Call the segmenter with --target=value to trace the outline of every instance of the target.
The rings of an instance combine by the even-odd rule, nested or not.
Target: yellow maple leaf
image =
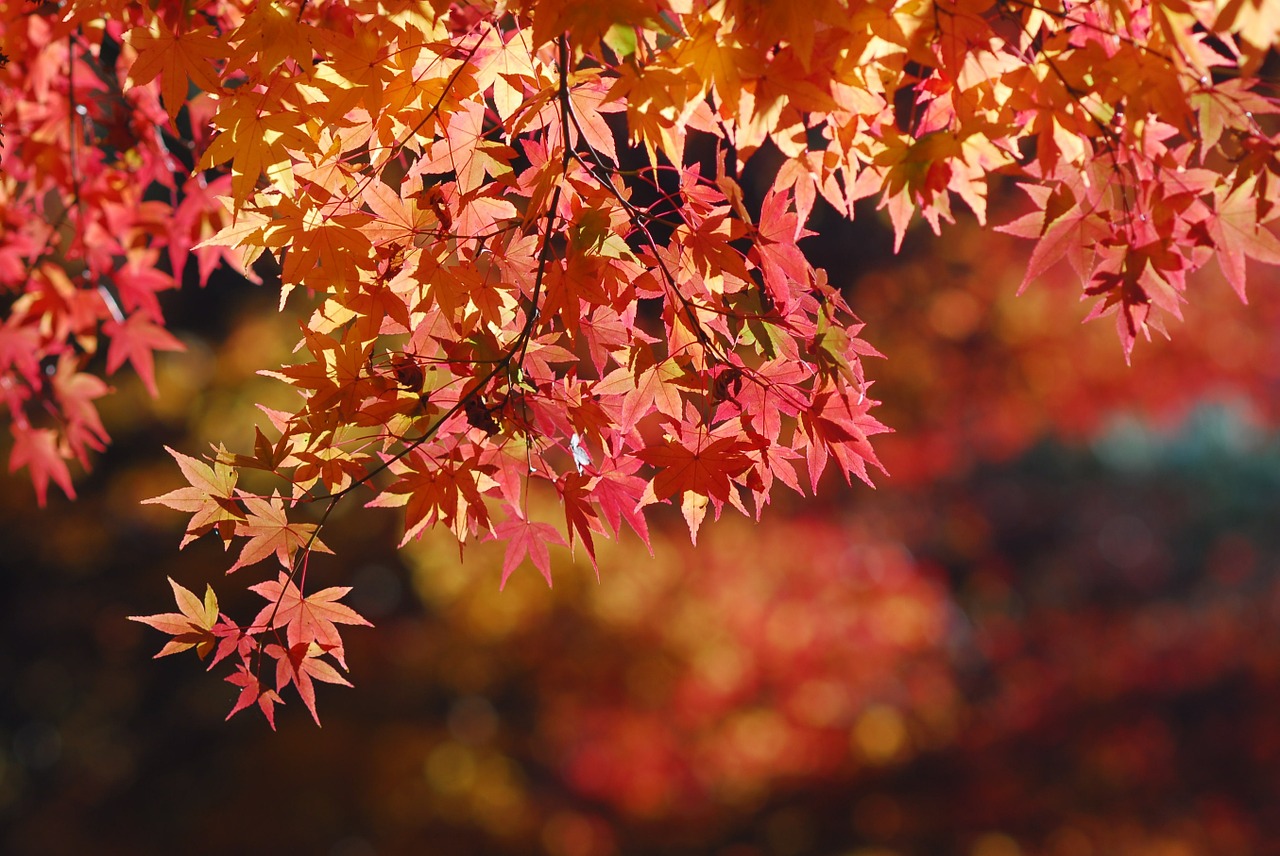
[[[310,36],[312,28],[300,21],[297,12],[267,0],[256,5],[235,33],[243,37],[231,57],[232,65],[241,68],[248,68],[256,65],[259,75],[269,75],[283,60],[293,58],[308,75],[313,69],[312,46]]]
[[[252,195],[260,176],[264,173],[289,196],[294,193],[294,177],[288,148],[312,152],[317,146],[298,125],[298,115],[287,112],[263,115],[258,110],[264,96],[253,92],[238,92],[226,97],[213,122],[222,130],[204,153],[199,168],[206,169],[227,161],[232,161],[232,189],[234,198],[239,205]]]
[[[1216,0],[1215,5],[1219,14],[1213,29],[1220,31],[1231,31],[1237,33],[1242,41],[1260,54],[1265,54],[1280,36],[1280,0]]]

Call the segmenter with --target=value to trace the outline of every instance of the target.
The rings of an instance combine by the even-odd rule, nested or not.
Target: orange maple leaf
[[[241,496],[248,510],[248,519],[238,522],[235,535],[250,537],[239,557],[228,573],[263,560],[273,554],[284,568],[290,569],[297,550],[301,548],[328,553],[333,552],[314,536],[316,528],[315,524],[289,522],[283,502],[277,492],[268,499],[247,495]]]
[[[174,32],[155,17],[148,27],[137,26],[123,37],[138,55],[127,76],[126,86],[146,85],[160,75],[163,104],[172,120],[187,102],[189,86],[192,82],[205,91],[216,92],[221,88],[219,77],[212,64],[215,59],[225,54],[225,42],[213,27],[206,24],[198,24],[181,33]]]
[[[212,630],[218,619],[219,613],[217,598],[211,587],[207,586],[203,600],[169,577],[169,582],[173,590],[179,613],[169,613],[146,616],[129,616],[129,620],[143,623],[174,637],[155,655],[156,659],[196,647],[198,656],[202,659],[211,651],[218,640]]]

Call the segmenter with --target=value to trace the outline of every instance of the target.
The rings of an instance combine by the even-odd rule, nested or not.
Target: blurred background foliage
[[[212,443],[250,447],[255,406],[293,393],[254,372],[287,359],[299,332],[292,313],[276,314],[270,291],[227,280],[177,294],[166,311],[189,350],[159,358],[159,400],[122,374],[102,413],[116,443],[82,482],[82,499],[37,510],[24,480],[9,476],[0,495],[0,675],[0,853],[518,854],[719,854],[723,856],[1187,856],[1280,853],[1280,579],[1278,406],[1280,302],[1259,276],[1245,308],[1222,282],[1204,277],[1173,340],[1140,345],[1129,368],[1107,323],[1078,324],[1086,312],[1067,276],[1015,296],[1026,258],[1019,244],[965,222],[936,239],[914,234],[899,259],[870,258],[866,248],[888,244],[874,214],[847,225],[825,222],[810,249],[847,291],[886,361],[869,364],[883,419],[898,431],[877,444],[891,476],[876,491],[826,482],[818,498],[778,502],[760,525],[733,516],[708,527],[695,550],[676,511],[656,521],[652,558],[634,536],[601,547],[599,582],[583,557],[557,552],[554,591],[526,566],[498,593],[500,554],[431,535],[397,553],[396,516],[352,503],[335,512],[325,539],[338,553],[311,563],[322,584],[354,584],[351,603],[378,626],[348,634],[354,690],[321,690],[322,730],[294,703],[281,710],[278,734],[252,715],[222,722],[235,691],[183,656],[151,662],[161,639],[124,616],[166,609],[165,574],[198,591],[228,565],[217,541],[203,540],[178,553],[182,516],[138,501],[170,490],[179,479],[163,444],[194,453]]]

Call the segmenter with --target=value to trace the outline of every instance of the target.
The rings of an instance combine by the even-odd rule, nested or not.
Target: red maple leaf
[[[728,500],[732,479],[742,474],[752,465],[746,452],[752,447],[737,437],[715,437],[699,429],[691,441],[686,442],[670,439],[637,452],[637,457],[660,469],[652,482],[655,499],[661,500],[680,492],[689,491],[723,501]]]
[[[532,522],[511,512],[511,516],[496,526],[495,535],[498,540],[510,540],[504,557],[500,589],[504,587],[512,573],[522,562],[527,555],[551,587],[552,582],[548,544],[565,546],[564,537],[550,524]]]
[[[590,477],[579,471],[564,474],[557,483],[564,509],[570,549],[576,537],[582,540],[598,578],[599,570],[596,560],[593,532],[603,532],[603,528],[591,503],[592,494],[589,488]]]
[[[336,602],[350,591],[350,587],[332,587],[304,596],[286,573],[281,573],[276,581],[265,581],[249,588],[269,600],[250,625],[256,630],[263,630],[286,627],[286,637],[291,648],[297,644],[315,642],[333,654],[341,665],[346,668],[341,637],[336,624],[373,626],[370,622],[346,605]]]
[[[757,231],[758,240],[753,249],[759,260],[765,283],[775,304],[785,313],[790,304],[792,288],[807,285],[810,278],[810,267],[796,241],[813,233],[804,228],[796,214],[789,211],[790,194],[781,194],[769,189],[762,205]]]
[[[110,320],[103,325],[103,333],[111,339],[107,357],[107,373],[111,374],[118,370],[126,360],[131,362],[152,397],[158,397],[158,391],[154,377],[154,365],[153,352],[157,350],[172,351],[185,351],[185,346],[171,334],[156,324],[140,312],[131,315],[123,324]]]
[[[53,429],[37,428],[15,421],[10,425],[14,440],[9,461],[9,471],[13,472],[24,466],[28,468],[36,493],[38,505],[43,508],[46,504],[48,483],[51,479],[61,488],[68,498],[75,499],[76,495],[65,459],[60,449],[58,433]]]
[[[236,702],[226,717],[227,721],[240,711],[255,703],[259,706],[272,729],[275,730],[274,707],[276,703],[284,703],[277,692],[262,685],[257,676],[245,663],[239,663],[235,673],[226,677],[226,681],[241,688]]]
[[[292,683],[318,726],[320,722],[316,708],[314,680],[347,686],[353,686],[332,665],[319,658],[326,652],[320,644],[299,642],[287,648],[274,644],[265,646],[264,654],[276,660],[276,690],[282,690]]]
[[[609,470],[602,469],[598,477],[590,482],[590,491],[615,536],[619,535],[621,525],[624,520],[641,539],[652,555],[652,550],[645,518],[640,508],[640,502],[648,482],[633,473],[642,465],[638,459],[628,457],[612,462]]]

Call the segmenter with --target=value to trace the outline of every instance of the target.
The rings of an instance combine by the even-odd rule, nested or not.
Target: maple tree
[[[244,624],[174,583],[179,612],[139,618],[174,637],[161,653],[190,649],[235,664],[236,711],[257,704],[267,717],[290,685],[315,716],[314,681],[346,683],[339,623],[363,624],[334,587],[308,593],[307,567],[336,503],[357,492],[367,506],[403,508],[405,543],[437,526],[459,540],[505,540],[502,582],[527,558],[550,583],[549,544],[563,544],[596,562],[595,537],[631,529],[648,544],[647,507],[678,504],[694,540],[709,509],[759,516],[777,482],[802,495],[830,468],[868,483],[879,463],[868,438],[887,430],[874,415],[862,358],[878,356],[838,288],[799,249],[818,199],[849,218],[862,198],[886,210],[898,248],[917,213],[937,232],[957,198],[983,223],[993,183],[1016,178],[1028,197],[1027,213],[998,228],[1036,242],[1023,287],[1066,260],[1100,315],[1113,315],[1124,353],[1181,311],[1190,275],[1214,259],[1243,299],[1247,259],[1280,264],[1280,244],[1266,227],[1278,214],[1276,104],[1257,74],[1280,27],[1280,3],[972,0],[789,3],[748,0],[532,0],[508,3],[334,2],[3,2],[3,173],[0,177],[0,276],[8,293],[0,340],[0,383],[13,437],[9,468],[27,467],[42,505],[50,482],[74,497],[68,460],[87,465],[109,440],[93,403],[110,391],[103,378],[129,363],[154,395],[154,353],[183,347],[166,328],[159,295],[189,277],[204,284],[218,264],[279,277],[282,308],[301,306],[297,360],[262,370],[301,393],[293,411],[267,409],[250,455],[218,447],[206,461],[172,451],[188,485],[151,500],[190,514],[184,543],[211,532],[239,551],[228,572],[266,562],[283,575],[251,586],[268,604]],[[534,521],[528,497],[536,490],[557,498],[564,522]]]

